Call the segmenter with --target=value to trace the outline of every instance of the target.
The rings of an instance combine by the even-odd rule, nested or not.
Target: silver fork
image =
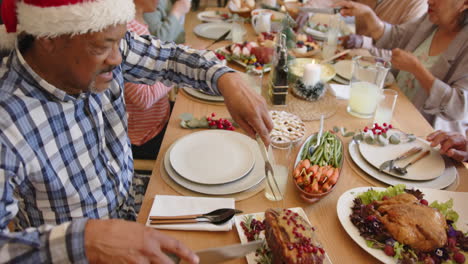
[[[267,179],[267,183],[272,192],[274,197],[276,201],[280,201],[284,198],[282,193],[281,192],[276,180],[274,176],[274,172],[271,164],[269,160],[267,150],[264,143],[259,135],[257,133],[256,138],[256,140],[258,144],[264,160],[265,162],[265,174]],[[278,193],[280,199],[278,199],[276,192]],[[276,187],[276,191],[273,187],[274,186]]]

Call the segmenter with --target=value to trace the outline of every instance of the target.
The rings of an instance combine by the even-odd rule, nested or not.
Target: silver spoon
[[[320,145],[320,142],[323,130],[324,120],[324,115],[321,115],[320,118],[320,126],[316,143],[312,146],[309,147],[309,151],[310,155],[312,155],[317,147]]]
[[[403,175],[407,174],[407,168],[412,165],[416,163],[418,161],[422,159],[430,154],[430,150],[426,150],[426,151],[418,156],[412,160],[407,164],[403,167],[393,166],[393,171],[401,175]]]
[[[223,209],[218,209],[208,213],[204,214],[183,215],[177,216],[150,216],[151,224],[177,224],[188,223],[209,222],[215,224],[222,224],[230,220],[235,214],[242,213],[242,211],[236,209],[228,208],[221,208]]]

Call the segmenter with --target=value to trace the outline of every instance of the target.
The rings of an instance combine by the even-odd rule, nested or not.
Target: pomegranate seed
[[[388,128],[392,129],[394,127],[390,124],[389,123]]]
[[[207,121],[212,121],[211,117],[207,117],[207,119],[206,117]]]
[[[383,123],[383,126],[386,127],[387,127],[387,123]]]
[[[394,256],[395,254],[394,248],[390,245],[385,245],[384,251],[387,256]]]
[[[215,126],[217,124],[215,122],[211,121],[209,124],[209,126]]]
[[[458,252],[453,255],[453,260],[457,263],[461,264],[465,262],[465,257],[462,253]]]
[[[212,114],[211,112],[211,116],[214,117],[217,115],[213,112]]]
[[[422,199],[421,198],[420,203],[427,206],[428,205],[428,201],[424,199]]]
[[[366,134],[368,131],[368,129],[366,128],[363,130]]]
[[[378,127],[379,126],[378,123],[374,123],[374,127]]]

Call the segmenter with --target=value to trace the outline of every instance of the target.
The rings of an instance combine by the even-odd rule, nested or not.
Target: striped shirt
[[[132,144],[139,146],[150,140],[160,132],[169,119],[170,113],[170,106],[167,94],[172,88],[158,82],[153,85],[138,84],[126,82],[124,93],[128,116],[128,135]],[[127,25],[128,30],[139,35],[149,35],[148,26],[132,19]]]
[[[160,80],[169,86],[171,82],[184,84],[219,96],[216,84],[221,75],[232,70],[219,64],[213,52],[199,51],[169,43],[164,43],[150,36],[141,37],[127,32],[120,45],[123,63],[112,71],[114,78],[106,91],[101,93],[83,93],[77,96],[72,96],[46,82],[31,69],[16,49],[0,63],[0,261],[40,263],[49,262],[87,262],[84,249],[84,227],[88,218],[112,218],[135,219],[132,190],[133,165],[130,144],[127,134],[127,121],[123,93],[124,81],[151,85]],[[16,228],[23,231],[9,232],[7,224],[15,218]]]

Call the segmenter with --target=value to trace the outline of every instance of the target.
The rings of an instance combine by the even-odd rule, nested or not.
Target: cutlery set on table
[[[429,143],[421,138],[418,138],[411,142],[381,145],[369,144],[365,142],[351,141],[348,146],[349,154],[354,163],[357,167],[365,172],[372,178],[389,185],[404,184],[411,187],[441,189],[447,188],[455,182],[458,174],[452,162],[443,158],[436,149],[431,148]],[[395,130],[388,133],[401,133]]]

